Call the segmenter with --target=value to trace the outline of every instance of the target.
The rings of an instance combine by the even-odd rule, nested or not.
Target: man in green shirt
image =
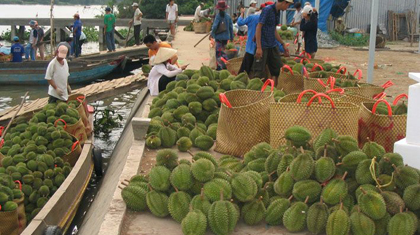
[[[115,43],[114,34],[115,24],[116,18],[115,20],[115,15],[111,13],[111,11],[110,7],[106,7],[105,11],[106,13],[104,17],[104,33],[106,37],[106,43],[108,51],[109,52],[115,51]]]

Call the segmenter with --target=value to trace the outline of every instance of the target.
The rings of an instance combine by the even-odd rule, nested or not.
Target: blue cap
[[[35,21],[33,20],[32,19],[29,23],[29,25],[35,25]]]
[[[105,11],[109,12],[107,11],[111,11],[111,8],[110,7],[106,7],[105,10]]]
[[[13,39],[14,43],[15,42],[19,41],[19,37],[18,36],[14,36]]]

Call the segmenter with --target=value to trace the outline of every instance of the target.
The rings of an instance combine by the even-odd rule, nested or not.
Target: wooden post
[[[374,68],[376,43],[377,25],[378,18],[378,14],[379,0],[372,0],[371,17],[370,39],[369,42],[369,52],[368,71],[367,83],[371,83],[373,82]]]
[[[99,27],[99,39],[98,37],[99,45],[99,50],[101,51],[105,50],[104,47],[105,49],[104,40],[105,42],[104,37],[104,28],[100,26]]]
[[[13,37],[17,35],[16,30],[16,25],[11,25],[11,38],[13,41]],[[23,40],[23,38],[20,38],[20,40]]]

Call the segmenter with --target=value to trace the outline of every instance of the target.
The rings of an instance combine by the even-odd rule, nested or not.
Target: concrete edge
[[[98,233],[102,235],[113,235],[120,234],[121,232],[124,219],[127,209],[121,195],[121,189],[119,186],[125,187],[121,183],[125,180],[129,180],[134,175],[139,174],[141,160],[144,154],[145,148],[145,139],[139,136],[146,136],[148,125],[151,119],[145,118],[151,107],[147,103],[151,100],[150,96],[146,96],[143,101],[145,105],[142,105],[140,118],[135,116],[131,122],[135,138],[131,147],[130,148],[125,166],[119,178],[120,184],[114,189],[113,197]],[[142,127],[137,128],[139,124]]]

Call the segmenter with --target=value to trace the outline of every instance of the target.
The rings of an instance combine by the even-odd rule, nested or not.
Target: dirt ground
[[[412,48],[409,43],[400,41],[398,42],[389,42],[386,46],[389,50],[376,51],[375,56],[375,64],[377,68],[374,71],[374,79],[373,83],[377,85],[382,85],[390,79],[395,85],[386,90],[387,94],[393,96],[408,92],[408,86],[416,82],[407,77],[409,72],[420,72],[420,55],[412,52],[418,50],[418,43],[414,43]],[[202,64],[208,65],[210,57],[209,52],[209,41],[206,37],[197,47],[193,47],[200,39],[204,37],[204,34],[197,34],[190,32],[183,31],[183,27],[179,27],[175,41],[173,41],[173,47],[178,50],[179,60],[180,64],[190,64],[189,68],[195,69],[199,69]],[[368,50],[357,50],[349,47],[342,46],[332,49],[318,49],[317,58],[335,64],[341,64],[347,67],[348,71],[353,72],[357,69],[361,69],[363,73],[363,81],[366,81],[368,61]]]

